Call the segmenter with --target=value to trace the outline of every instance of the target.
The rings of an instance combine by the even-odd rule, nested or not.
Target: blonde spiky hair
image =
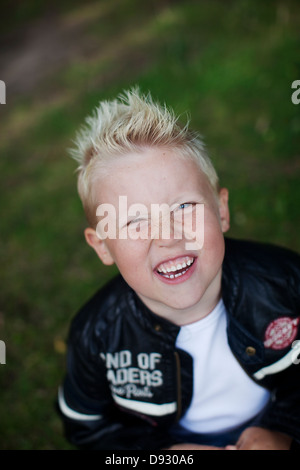
[[[95,199],[93,184],[99,176],[99,170],[104,175],[111,159],[127,154],[138,153],[142,156],[144,148],[169,148],[182,156],[195,159],[201,170],[207,177],[214,191],[218,193],[218,177],[209,157],[206,153],[203,142],[199,135],[189,130],[188,123],[184,126],[180,125],[173,111],[165,106],[154,102],[149,93],[145,96],[135,87],[119,95],[117,99],[110,101],[102,101],[91,116],[86,118],[86,124],[77,134],[74,148],[70,150],[70,154],[78,163],[78,190],[89,224],[94,227],[96,223],[96,208],[99,203]]]

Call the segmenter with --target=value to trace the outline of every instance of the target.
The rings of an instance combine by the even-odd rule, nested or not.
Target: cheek
[[[204,213],[204,233],[208,235],[208,239],[213,238],[211,239],[222,237],[223,239],[223,234],[221,226],[221,223],[218,214],[217,214],[213,211],[206,210]]]
[[[210,256],[217,260],[220,258],[223,258],[225,249],[224,236],[221,227],[219,219],[217,218],[215,214],[208,214],[205,219],[204,234],[204,250],[210,253]]]
[[[137,281],[146,273],[147,251],[146,246],[141,241],[137,240],[113,240],[115,241],[110,241],[109,246],[110,252],[120,272],[123,276],[128,282],[135,279]]]

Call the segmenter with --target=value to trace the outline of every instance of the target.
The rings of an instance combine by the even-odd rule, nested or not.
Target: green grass
[[[104,268],[83,239],[85,221],[76,190],[75,165],[66,153],[76,130],[100,99],[113,97],[123,89],[136,84],[171,106],[179,113],[190,113],[192,126],[203,134],[224,186],[230,189],[231,236],[273,242],[299,251],[299,159],[300,107],[291,103],[291,83],[300,77],[299,42],[299,2],[244,0],[225,2],[220,0],[161,2],[157,0],[143,3],[136,1],[102,1],[96,4],[61,2],[56,12],[62,20],[83,21],[77,33],[77,47],[86,40],[90,45],[89,54],[76,54],[49,73],[29,92],[12,96],[7,82],[7,104],[0,107],[1,131],[0,150],[1,200],[1,247],[0,339],[5,341],[7,349],[7,365],[0,365],[1,406],[0,449],[68,449],[59,419],[54,410],[56,391],[64,373],[65,363],[64,347],[70,319],[95,290],[116,273],[115,268]],[[13,32],[47,14],[42,2],[28,1],[26,6],[7,17],[6,31]]]

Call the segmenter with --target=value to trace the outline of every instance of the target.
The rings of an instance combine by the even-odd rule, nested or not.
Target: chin
[[[200,297],[198,292],[198,296],[194,298],[191,297],[193,296],[184,297],[186,298],[180,297],[177,299],[167,300],[166,305],[170,308],[172,308],[178,310],[183,310],[187,311],[194,308],[201,302],[202,297],[201,295]]]

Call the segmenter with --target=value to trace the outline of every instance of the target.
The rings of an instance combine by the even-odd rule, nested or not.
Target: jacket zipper
[[[177,383],[177,412],[176,419],[178,422],[181,416],[182,405],[181,382],[181,367],[179,354],[176,351],[174,352],[176,365]]]

